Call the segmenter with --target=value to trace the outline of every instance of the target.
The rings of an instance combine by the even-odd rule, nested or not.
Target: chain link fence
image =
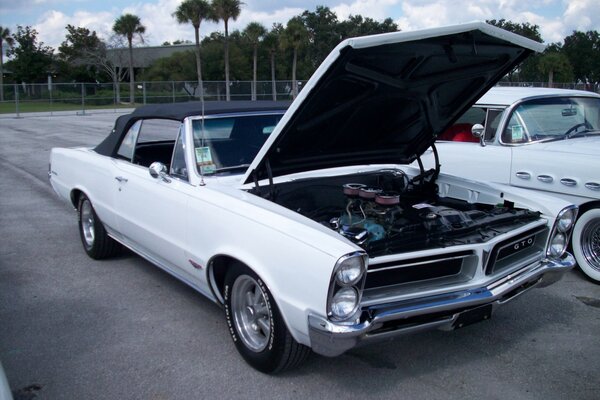
[[[135,82],[134,105],[130,101],[129,82],[111,83],[63,83],[2,85],[0,105],[0,116],[11,117],[25,116],[31,113],[59,113],[70,112],[84,115],[92,110],[96,112],[117,112],[121,109],[128,109],[146,104],[187,102],[201,100],[201,94],[197,81],[167,81],[163,82]],[[258,81],[256,86],[256,100],[292,100],[292,81],[276,81],[274,88],[271,81]],[[230,98],[232,100],[252,100],[252,81],[231,81],[230,86]],[[205,81],[203,95],[205,101],[225,100],[225,81]],[[598,85],[579,83],[554,83],[553,87],[558,88],[600,91]],[[546,82],[505,82],[498,82],[498,86],[548,87]],[[306,82],[298,81],[300,91]]]
[[[124,108],[131,108],[146,104],[173,103],[201,100],[201,95],[205,101],[226,100],[225,81],[203,81],[204,90],[202,95],[197,81],[167,81],[165,82],[135,82],[134,103],[130,101],[129,82],[111,83],[63,83],[3,85],[0,103],[0,115],[21,117],[31,113],[47,112],[54,113],[75,112],[82,115],[91,111],[117,112]],[[258,81],[256,87],[256,100],[292,100],[292,81],[276,81],[274,87],[272,81]],[[252,100],[252,81],[231,81],[230,86],[230,98],[232,100]],[[303,87],[304,81],[298,81],[299,89]]]

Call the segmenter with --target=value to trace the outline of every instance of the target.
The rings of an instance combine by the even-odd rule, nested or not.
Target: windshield
[[[203,124],[201,118],[192,120],[195,156],[198,172],[206,175],[221,172],[241,173],[252,162],[256,155],[283,115],[283,111],[249,115],[210,117],[205,118]]]
[[[600,130],[600,99],[596,98],[570,97],[555,97],[532,100],[522,103],[513,111],[511,117],[502,134],[502,142],[507,143],[522,143],[561,139],[581,135]]]

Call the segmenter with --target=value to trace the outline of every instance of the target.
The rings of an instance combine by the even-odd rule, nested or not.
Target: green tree
[[[200,96],[203,100],[204,90],[202,76],[201,56],[200,37],[200,33],[199,33],[201,22],[204,20],[212,20],[212,11],[209,3],[204,0],[184,0],[173,14],[180,24],[191,23],[194,28],[195,36],[195,46],[196,70]]]
[[[570,82],[573,78],[573,69],[566,55],[555,51],[550,51],[544,53],[540,58],[538,64],[540,71],[548,76],[548,87],[553,87],[553,83],[555,80],[561,82]]]
[[[340,38],[343,39],[354,37],[370,35],[398,31],[398,25],[390,18],[386,18],[382,23],[368,17],[364,18],[360,15],[350,15],[348,19],[339,23],[338,30],[340,33]]]
[[[572,34],[564,38],[564,43],[562,47],[564,53],[568,58],[572,66],[575,79],[587,83],[594,83],[600,81],[600,35],[598,31],[591,31],[583,32],[574,30]]]
[[[251,96],[251,100],[257,100],[257,67],[258,51],[258,47],[261,41],[265,36],[267,32],[266,28],[261,24],[257,22],[250,22],[243,31],[243,35],[247,41],[251,44],[253,51],[253,72]]]
[[[487,23],[528,38],[538,42],[543,43],[543,40],[539,31],[539,26],[528,23],[517,23],[504,19],[494,20],[486,20]],[[529,57],[512,71],[508,75],[509,82],[513,80],[516,73],[521,81],[535,81],[540,79],[538,64],[540,56],[541,55],[535,54]]]
[[[133,59],[133,39],[136,34],[143,43],[143,35],[147,29],[142,25],[139,17],[131,14],[125,14],[116,19],[112,30],[117,34],[126,37],[128,43],[129,55],[129,66],[130,88],[130,102],[132,105],[135,101],[135,85]]]
[[[284,49],[292,49],[293,53],[292,70],[292,97],[294,98],[298,95],[297,72],[297,68],[298,50],[303,46],[307,44],[309,36],[309,33],[301,17],[294,17],[288,21],[288,22],[281,38],[281,47]]]
[[[263,40],[263,46],[268,50],[270,62],[271,83],[272,89],[272,97],[273,101],[277,101],[276,80],[276,75],[275,60],[277,52],[280,46],[280,38],[282,33],[284,29],[281,24],[274,24],[272,28],[265,36]]]
[[[213,17],[217,20],[222,20],[224,23],[225,34],[224,41],[224,53],[225,73],[226,95],[226,100],[230,101],[230,93],[229,80],[230,76],[229,53],[229,32],[228,28],[230,19],[236,21],[241,12],[241,6],[243,3],[239,0],[213,0],[212,3]]]
[[[53,49],[42,42],[38,42],[37,38],[38,32],[29,26],[23,27],[18,25],[17,32],[12,36],[16,45],[6,53],[14,58],[10,62],[10,64],[15,81],[25,83],[40,82],[45,80],[52,64]]]
[[[91,54],[97,52],[101,46],[102,42],[95,32],[83,27],[75,27],[70,24],[66,26],[67,33],[64,40],[58,49],[59,53],[59,59],[61,63],[61,75],[65,78],[72,80],[83,82],[96,80],[98,72],[91,58]]]
[[[317,6],[313,13],[307,10],[302,13],[300,18],[308,34],[305,40],[309,41],[308,53],[313,69],[316,69],[331,51],[341,40],[341,36],[338,28],[339,22],[336,14],[330,8],[323,6]]]
[[[0,25],[0,101],[4,101],[4,91],[3,72],[4,74],[3,67],[3,57],[5,49],[4,44],[8,45],[8,49],[12,49],[15,43],[14,39],[11,35],[9,28],[5,28]]]

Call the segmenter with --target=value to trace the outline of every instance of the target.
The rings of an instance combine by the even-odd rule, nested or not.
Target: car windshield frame
[[[508,146],[516,146],[567,139],[571,137],[600,133],[600,97],[584,96],[560,95],[562,96],[546,96],[527,99],[518,102],[512,105],[497,133],[499,143]],[[561,118],[572,118],[569,123],[561,125],[556,123],[557,118],[549,118],[538,110],[545,106],[552,106],[561,111]],[[508,131],[515,118],[520,122],[514,126],[520,126],[521,131],[516,134],[517,140],[514,135],[508,140]],[[550,129],[540,131],[539,127],[543,127],[554,124],[554,132]],[[582,128],[569,132],[569,129],[582,123]],[[576,122],[575,117],[583,118],[580,122]],[[538,125],[538,130],[534,130],[533,123]]]
[[[243,174],[252,162],[283,116],[286,109],[266,111],[231,113],[189,117],[192,143],[192,160],[195,165],[194,169],[198,176],[206,177],[224,173],[231,174]],[[267,124],[269,119],[273,119],[274,124]],[[255,118],[254,123],[248,122]]]

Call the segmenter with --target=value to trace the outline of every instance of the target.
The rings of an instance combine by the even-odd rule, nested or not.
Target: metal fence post
[[[173,101],[171,102],[175,103],[175,83],[176,82],[172,81],[172,99]]]
[[[146,82],[144,82],[146,81],[142,82],[143,100],[143,104],[146,105]]]
[[[82,115],[85,115],[85,84],[83,83],[81,83],[81,93]]]
[[[15,105],[17,118],[21,117],[20,116],[19,111],[19,96],[18,85],[16,84],[14,84],[15,98]]]

